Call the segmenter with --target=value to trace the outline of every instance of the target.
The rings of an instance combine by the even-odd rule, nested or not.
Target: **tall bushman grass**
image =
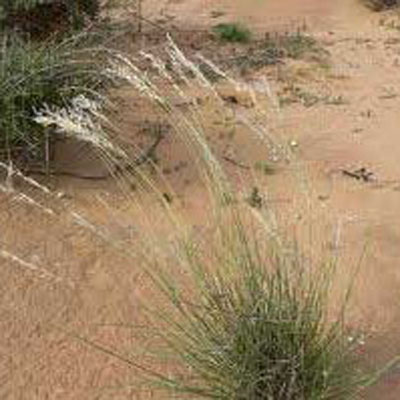
[[[160,236],[152,225],[137,236],[132,247],[106,236],[106,242],[133,259],[133,267],[140,267],[153,284],[154,296],[142,299],[147,309],[147,337],[155,335],[155,348],[151,350],[136,343],[137,348],[147,349],[145,357],[117,353],[85,338],[81,338],[94,347],[133,366],[143,373],[149,387],[155,388],[158,397],[234,400],[342,400],[352,398],[372,380],[359,370],[355,353],[355,344],[349,341],[345,327],[346,289],[343,304],[336,316],[329,313],[330,297],[335,277],[337,258],[331,255],[323,263],[307,257],[307,251],[287,242],[282,231],[275,225],[272,209],[251,209],[240,197],[229,181],[206,139],[201,108],[194,102],[187,113],[174,106],[172,99],[190,100],[188,93],[196,85],[215,99],[221,116],[232,113],[194,63],[186,58],[170,39],[166,47],[170,57],[168,70],[162,60],[150,54],[142,54],[153,65],[145,73],[126,57],[119,56],[112,60],[105,73],[114,79],[124,79],[163,112],[181,140],[186,143],[208,189],[211,209],[199,239],[184,223],[176,208],[167,201],[158,203],[166,220],[171,223],[170,236]],[[242,118],[241,122],[249,124],[248,129],[270,146],[266,151],[286,157],[288,151],[249,119]],[[60,119],[42,109],[41,117],[66,130],[68,114],[59,111]],[[148,210],[137,200],[144,219],[157,215],[159,209]],[[80,215],[77,222],[96,233],[95,225]],[[210,64],[221,77],[235,84],[231,78]],[[160,201],[164,197],[148,179]],[[168,83],[162,89],[158,84],[161,80]],[[104,231],[99,228],[99,236],[104,237]]]
[[[309,265],[294,248],[285,247],[262,235],[258,238],[245,228],[238,213],[225,225],[220,221],[217,235],[199,252],[188,251],[186,261],[193,272],[191,281],[187,283],[189,290],[172,283],[165,293],[170,306],[158,311],[153,310],[156,327],[158,320],[160,339],[165,347],[176,370],[161,378],[161,387],[183,397],[234,400],[290,400],[349,399],[356,395],[366,382],[365,377],[358,368],[354,351],[356,346],[349,342],[345,331],[343,315],[333,320],[328,318],[328,294],[334,278],[335,260],[316,266]]]

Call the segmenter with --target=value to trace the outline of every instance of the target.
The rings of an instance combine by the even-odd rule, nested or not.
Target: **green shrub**
[[[45,105],[64,107],[75,97],[82,94],[90,98],[98,97],[112,82],[103,72],[105,57],[105,50],[88,48],[84,43],[83,36],[76,36],[60,43],[52,41],[40,44],[26,42],[15,36],[3,39],[3,44],[0,53],[0,150],[5,151],[17,152],[24,161],[35,160],[42,160],[43,154],[44,128],[32,121],[36,111]]]
[[[221,40],[231,42],[248,42],[251,37],[250,31],[246,28],[238,24],[234,23],[222,23],[214,26],[213,30],[218,36]]]

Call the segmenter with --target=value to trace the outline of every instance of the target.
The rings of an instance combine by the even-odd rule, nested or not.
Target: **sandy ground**
[[[340,280],[349,278],[347,269],[356,264],[366,248],[349,313],[352,324],[368,334],[365,352],[367,362],[379,365],[400,353],[399,261],[400,257],[400,166],[398,159],[400,144],[398,129],[400,122],[400,39],[398,31],[381,26],[379,17],[370,13],[351,0],[325,2],[318,0],[247,1],[233,5],[232,0],[144,0],[144,12],[149,19],[190,29],[208,27],[218,22],[234,20],[246,23],[261,34],[269,29],[288,29],[305,24],[330,53],[331,66],[327,68],[308,62],[290,62],[278,70],[272,68],[258,71],[250,78],[255,83],[265,74],[278,94],[288,86],[300,86],[308,96],[318,96],[315,105],[307,107],[299,103],[282,106],[279,122],[271,121],[274,130],[287,141],[296,140],[298,158],[312,186],[311,195],[316,231],[332,232],[340,224],[342,236],[339,248],[343,260]],[[66,194],[50,201],[36,189],[30,192],[45,208],[34,207],[11,195],[1,194],[1,247],[22,259],[23,263],[2,252],[0,320],[2,327],[0,346],[0,399],[136,399],[136,388],[131,386],[133,371],[124,363],[100,352],[73,336],[76,332],[125,353],[135,351],[134,338],[137,332],[132,326],[138,314],[140,296],[146,289],[146,283],[131,257],[96,237],[70,210],[74,210],[108,228],[116,242],[134,253],[138,221],[146,214],[148,224],[163,229],[156,205],[145,199],[135,208],[113,180],[57,177],[47,184]],[[188,156],[174,139],[166,139],[157,153],[161,168],[176,190],[176,195],[194,225],[204,218],[204,194]],[[263,157],[263,148],[247,141],[245,132],[238,128],[234,138],[229,136],[229,129],[219,127],[211,114],[208,120],[210,131],[219,133],[209,138],[232,177],[236,177],[244,192],[251,190],[246,184],[245,173],[223,157],[228,156],[247,166]],[[260,178],[260,189],[272,190],[280,208],[293,207],[292,193],[284,188],[282,182],[288,183],[285,172],[280,170],[276,174]],[[393,400],[400,398],[400,373],[394,369],[362,398]],[[138,113],[128,111],[132,104],[142,107],[130,92],[124,94],[125,105],[121,125],[129,140],[132,126],[138,124]],[[374,174],[370,182],[365,182],[344,174],[343,169],[350,172],[363,167]],[[237,112],[248,112],[249,106],[245,101],[235,106]],[[279,72],[284,82],[275,81]],[[340,97],[340,102],[328,101]],[[228,89],[220,87],[221,93]]]

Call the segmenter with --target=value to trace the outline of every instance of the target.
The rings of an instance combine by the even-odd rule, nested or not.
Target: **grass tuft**
[[[176,370],[161,379],[162,388],[175,395],[179,393],[185,398],[244,400],[296,400],[349,399],[356,395],[363,386],[364,378],[357,365],[353,350],[355,345],[348,341],[341,314],[336,320],[329,319],[327,313],[328,295],[335,269],[333,264],[322,265],[312,274],[306,262],[302,260],[296,249],[280,248],[271,240],[263,251],[255,236],[246,232],[241,222],[233,222],[224,228],[220,227],[221,238],[214,241],[218,247],[208,246],[206,261],[202,254],[199,258],[192,251],[187,253],[187,261],[197,272],[190,295],[185,295],[185,290],[171,284],[167,297],[170,307],[155,314],[157,320],[161,320],[162,330],[160,334],[167,349],[173,356],[169,363],[176,366]]]
[[[229,42],[248,42],[251,38],[251,32],[245,27],[237,23],[222,23],[217,25],[213,27],[214,32],[218,35],[219,39]]]

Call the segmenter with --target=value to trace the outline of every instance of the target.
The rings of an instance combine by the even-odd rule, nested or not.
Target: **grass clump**
[[[248,42],[251,38],[251,34],[250,30],[243,26],[237,23],[221,23],[213,27],[214,31],[222,41],[233,42],[237,42],[241,43]]]
[[[196,272],[194,287],[188,297],[182,291],[172,285],[168,295],[172,310],[158,314],[156,318],[162,320],[162,337],[178,370],[161,379],[165,389],[184,398],[240,400],[297,400],[350,399],[361,390],[363,379],[354,357],[354,344],[349,343],[341,316],[333,321],[327,318],[327,300],[334,268],[330,265],[323,265],[311,275],[298,254],[271,244],[275,250],[261,251],[254,235],[249,235],[240,227],[231,225],[224,230],[225,237],[215,241],[218,250],[211,256],[215,262],[201,261],[190,253],[188,262]],[[207,247],[207,259],[213,251]]]
[[[86,47],[83,36],[74,36],[59,43],[51,41],[40,44],[22,40],[14,35],[4,37],[0,54],[0,152],[11,154],[16,153],[19,161],[26,162],[43,160],[43,147],[46,129],[34,121],[35,112],[45,105],[50,105],[56,107],[65,107],[75,98],[82,95],[91,99],[101,99],[103,91],[114,82],[104,73],[104,69],[106,52],[100,48],[95,49]]]

